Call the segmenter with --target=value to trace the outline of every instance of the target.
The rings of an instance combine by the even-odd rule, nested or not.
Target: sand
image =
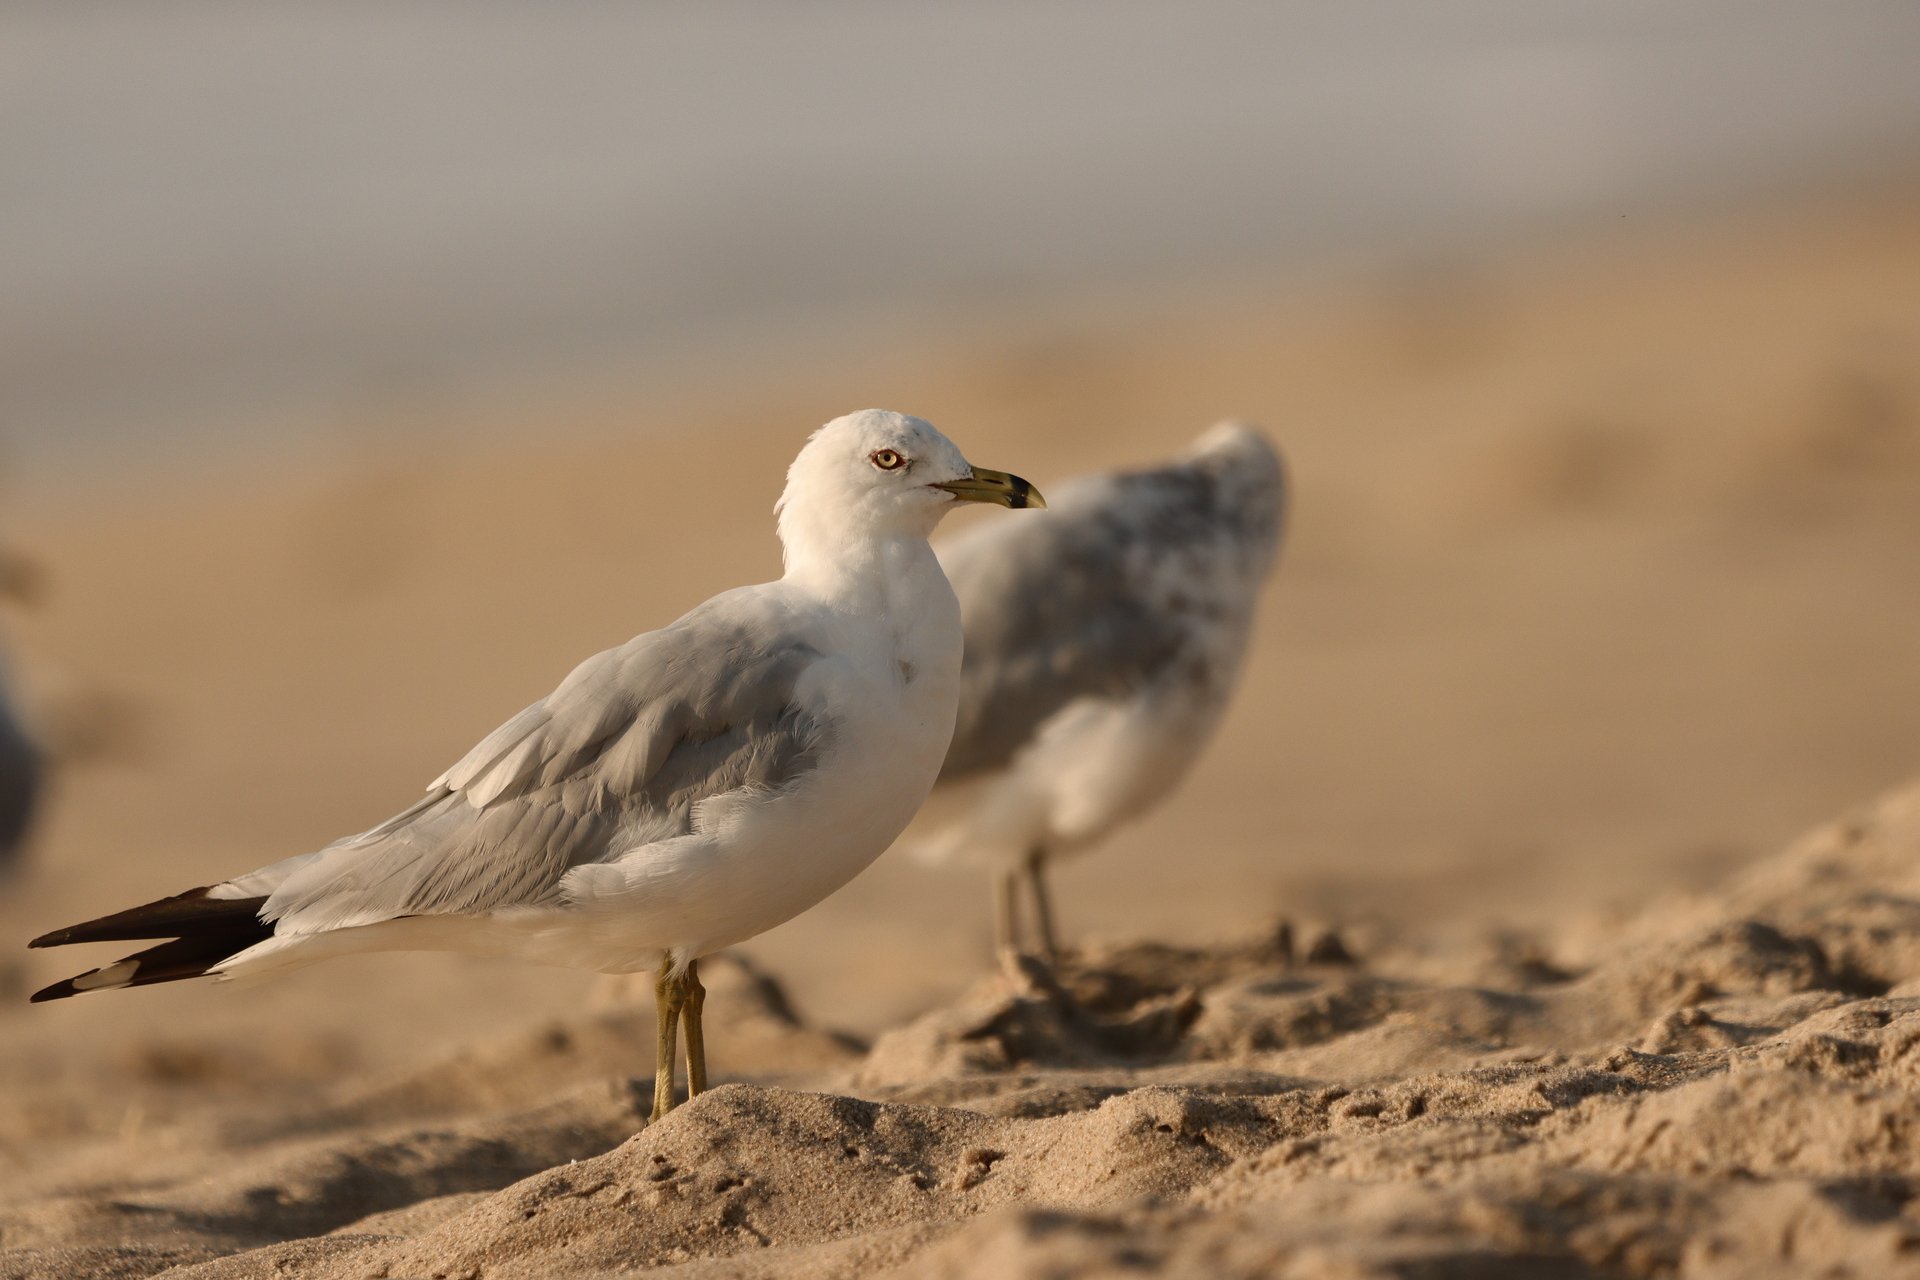
[[[1919,1269],[1920,793],[1920,654],[1920,216],[1892,196],[1398,273],[1087,300],[742,375],[717,402],[686,387],[462,405],[358,407],[336,455],[275,468],[180,467],[143,485],[77,481],[15,509],[9,538],[43,560],[54,593],[14,644],[47,712],[90,707],[118,748],[64,770],[28,875],[0,899],[0,937],[13,939],[299,851],[379,818],[579,657],[776,566],[767,513],[798,427],[863,402],[927,413],[985,463],[1047,478],[1158,453],[1229,411],[1269,422],[1293,457],[1300,512],[1239,704],[1182,795],[1059,879],[1072,953],[1057,969],[999,965],[988,952],[985,885],[890,857],[812,914],[711,965],[710,1052],[719,1086],[648,1129],[651,1010],[645,985],[445,956],[355,958],[256,986],[189,984],[26,1007],[23,993],[95,957],[12,950],[0,976],[0,1276],[607,1276],[665,1267],[694,1276],[1896,1275]],[[481,446],[461,443],[465,415],[491,415]]]
[[[370,1080],[337,1080],[288,1105],[239,1102],[89,1154],[70,1148],[7,1213],[0,1274],[387,1277],[621,1276],[669,1266],[691,1275],[1230,1275],[1920,1275],[1920,1219],[1910,1214],[1920,1154],[1920,785],[1810,836],[1710,893],[1646,913],[1601,963],[1577,975],[1507,955],[1462,964],[1454,980],[1409,978],[1357,958],[1309,961],[1282,935],[1200,950],[1143,944],[1086,947],[1055,969],[1017,964],[862,1049],[799,1024],[768,979],[737,963],[717,965],[715,1048],[736,1078],[642,1129],[648,1086],[620,1073],[646,1021],[615,989],[615,1009]]]

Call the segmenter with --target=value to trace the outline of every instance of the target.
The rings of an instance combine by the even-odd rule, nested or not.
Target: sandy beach
[[[1920,1273],[1920,1076],[1920,589],[1920,200],[1901,190],[1401,269],[1102,293],[875,336],[860,360],[691,367],[647,386],[536,384],[485,402],[415,397],[339,410],[318,457],[196,465],[12,496],[7,535],[45,565],[53,594],[10,637],[31,706],[106,709],[116,749],[62,771],[28,869],[0,899],[0,1276],[836,1276],[1739,1276]],[[666,622],[716,589],[778,572],[769,511],[790,455],[813,424],[867,403],[926,415],[985,464],[1048,480],[1165,455],[1220,416],[1263,422],[1289,454],[1299,502],[1241,695],[1209,755],[1176,799],[1058,877],[1070,957],[1055,971],[1001,966],[990,952],[985,883],[890,855],[828,903],[711,966],[710,1053],[719,1087],[650,1128],[650,987],[446,955],[357,957],[256,986],[187,983],[28,1008],[25,994],[104,955],[24,951],[34,933],[310,849],[392,813],[477,738],[594,651]]]

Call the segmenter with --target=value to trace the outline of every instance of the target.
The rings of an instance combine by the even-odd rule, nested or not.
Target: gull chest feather
[[[901,824],[916,811],[931,788],[951,739],[957,707],[961,644],[958,604],[930,554],[869,580],[839,602],[833,634],[823,643],[843,660],[822,667],[823,687],[808,693],[834,709],[835,763],[829,771],[864,796],[858,813],[872,819],[881,848],[898,832],[881,830],[896,822]]]
[[[961,638],[957,603],[944,577],[934,569],[888,581],[881,597],[852,615],[850,647],[859,694],[852,705],[891,725],[891,732],[877,735],[873,744],[882,754],[910,756],[915,762],[929,754],[944,756],[957,704]]]

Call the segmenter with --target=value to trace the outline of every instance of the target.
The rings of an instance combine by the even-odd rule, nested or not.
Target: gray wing
[[[232,883],[236,888],[284,869],[261,915],[280,922],[279,932],[311,932],[418,914],[465,914],[555,901],[560,880],[573,867],[619,856],[637,846],[691,831],[693,806],[705,798],[744,788],[785,788],[813,766],[829,727],[795,702],[795,685],[817,651],[723,605],[723,596],[668,627],[586,660],[556,690],[491,733],[432,785],[421,802],[370,831]]]
[[[1272,560],[1283,516],[1284,478],[1277,455],[1259,434],[1237,427],[1220,429],[1191,457],[1160,469],[1086,478],[1060,491],[1050,509],[1020,520],[984,524],[940,550],[942,562],[961,602],[965,645],[956,731],[940,778],[945,782],[1006,764],[1056,712],[1085,697],[1124,698],[1196,652],[1200,628],[1232,622],[1250,613],[1256,589]]]

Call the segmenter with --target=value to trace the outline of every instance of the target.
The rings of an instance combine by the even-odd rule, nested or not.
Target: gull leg
[[[684,981],[684,1005],[682,1013],[685,1029],[689,1100],[706,1090],[707,1079],[702,1018],[705,990],[699,979],[696,960],[688,963]]]
[[[1027,878],[1034,908],[1037,937],[1041,957],[1050,963],[1057,961],[1058,953],[1053,915],[1045,872],[1045,852],[1036,847],[1029,854],[1024,864],[1024,871]]]
[[[1018,871],[1013,869],[996,872],[995,897],[995,937],[997,950],[1003,954],[1016,954],[1021,950]]]
[[[685,981],[674,977],[672,956],[664,957],[656,981],[657,1045],[656,1054],[656,1073],[651,1121],[657,1121],[664,1117],[674,1104],[676,1043],[678,1023],[686,1000]]]

